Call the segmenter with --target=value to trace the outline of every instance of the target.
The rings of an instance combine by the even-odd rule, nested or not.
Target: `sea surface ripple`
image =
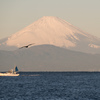
[[[0,77],[0,100],[100,100],[100,73],[98,72],[20,72],[20,76],[16,77]]]

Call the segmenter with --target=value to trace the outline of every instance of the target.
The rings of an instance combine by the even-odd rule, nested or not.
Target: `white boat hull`
[[[19,74],[9,73],[0,73],[0,76],[19,76]]]

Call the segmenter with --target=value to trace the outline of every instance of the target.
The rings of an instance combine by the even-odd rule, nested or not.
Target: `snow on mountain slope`
[[[64,20],[61,19],[57,17],[49,16],[45,16],[40,19],[36,21],[32,24],[28,26],[20,31],[10,36],[6,42],[5,42],[7,46],[14,46],[19,47],[30,44],[31,43],[35,43],[35,45],[37,45],[48,44],[57,46],[67,48],[74,50],[76,50],[84,52],[88,52],[88,50],[92,52],[95,52],[94,49],[100,49],[99,46],[100,48],[100,39],[93,36],[84,32],[77,28],[72,25]]]
[[[70,27],[71,25],[55,17],[44,17],[39,20],[30,25],[22,30],[13,35],[8,39],[7,44],[8,45],[12,46],[13,45],[20,46],[30,43],[34,42],[35,43],[37,44],[35,45],[46,44],[52,44],[58,46],[73,47],[75,46],[75,42],[74,44],[73,42],[68,40],[67,37],[69,37],[73,38],[78,39],[73,33],[72,29],[69,29],[73,27]]]

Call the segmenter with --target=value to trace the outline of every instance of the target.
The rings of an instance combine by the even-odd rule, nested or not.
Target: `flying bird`
[[[23,46],[18,49],[26,48],[30,47],[28,46],[35,44],[34,43],[24,46]]]

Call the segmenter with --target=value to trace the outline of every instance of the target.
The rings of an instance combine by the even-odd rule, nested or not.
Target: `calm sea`
[[[0,77],[0,100],[100,100],[100,73],[98,72],[20,72],[20,76],[16,77]]]

